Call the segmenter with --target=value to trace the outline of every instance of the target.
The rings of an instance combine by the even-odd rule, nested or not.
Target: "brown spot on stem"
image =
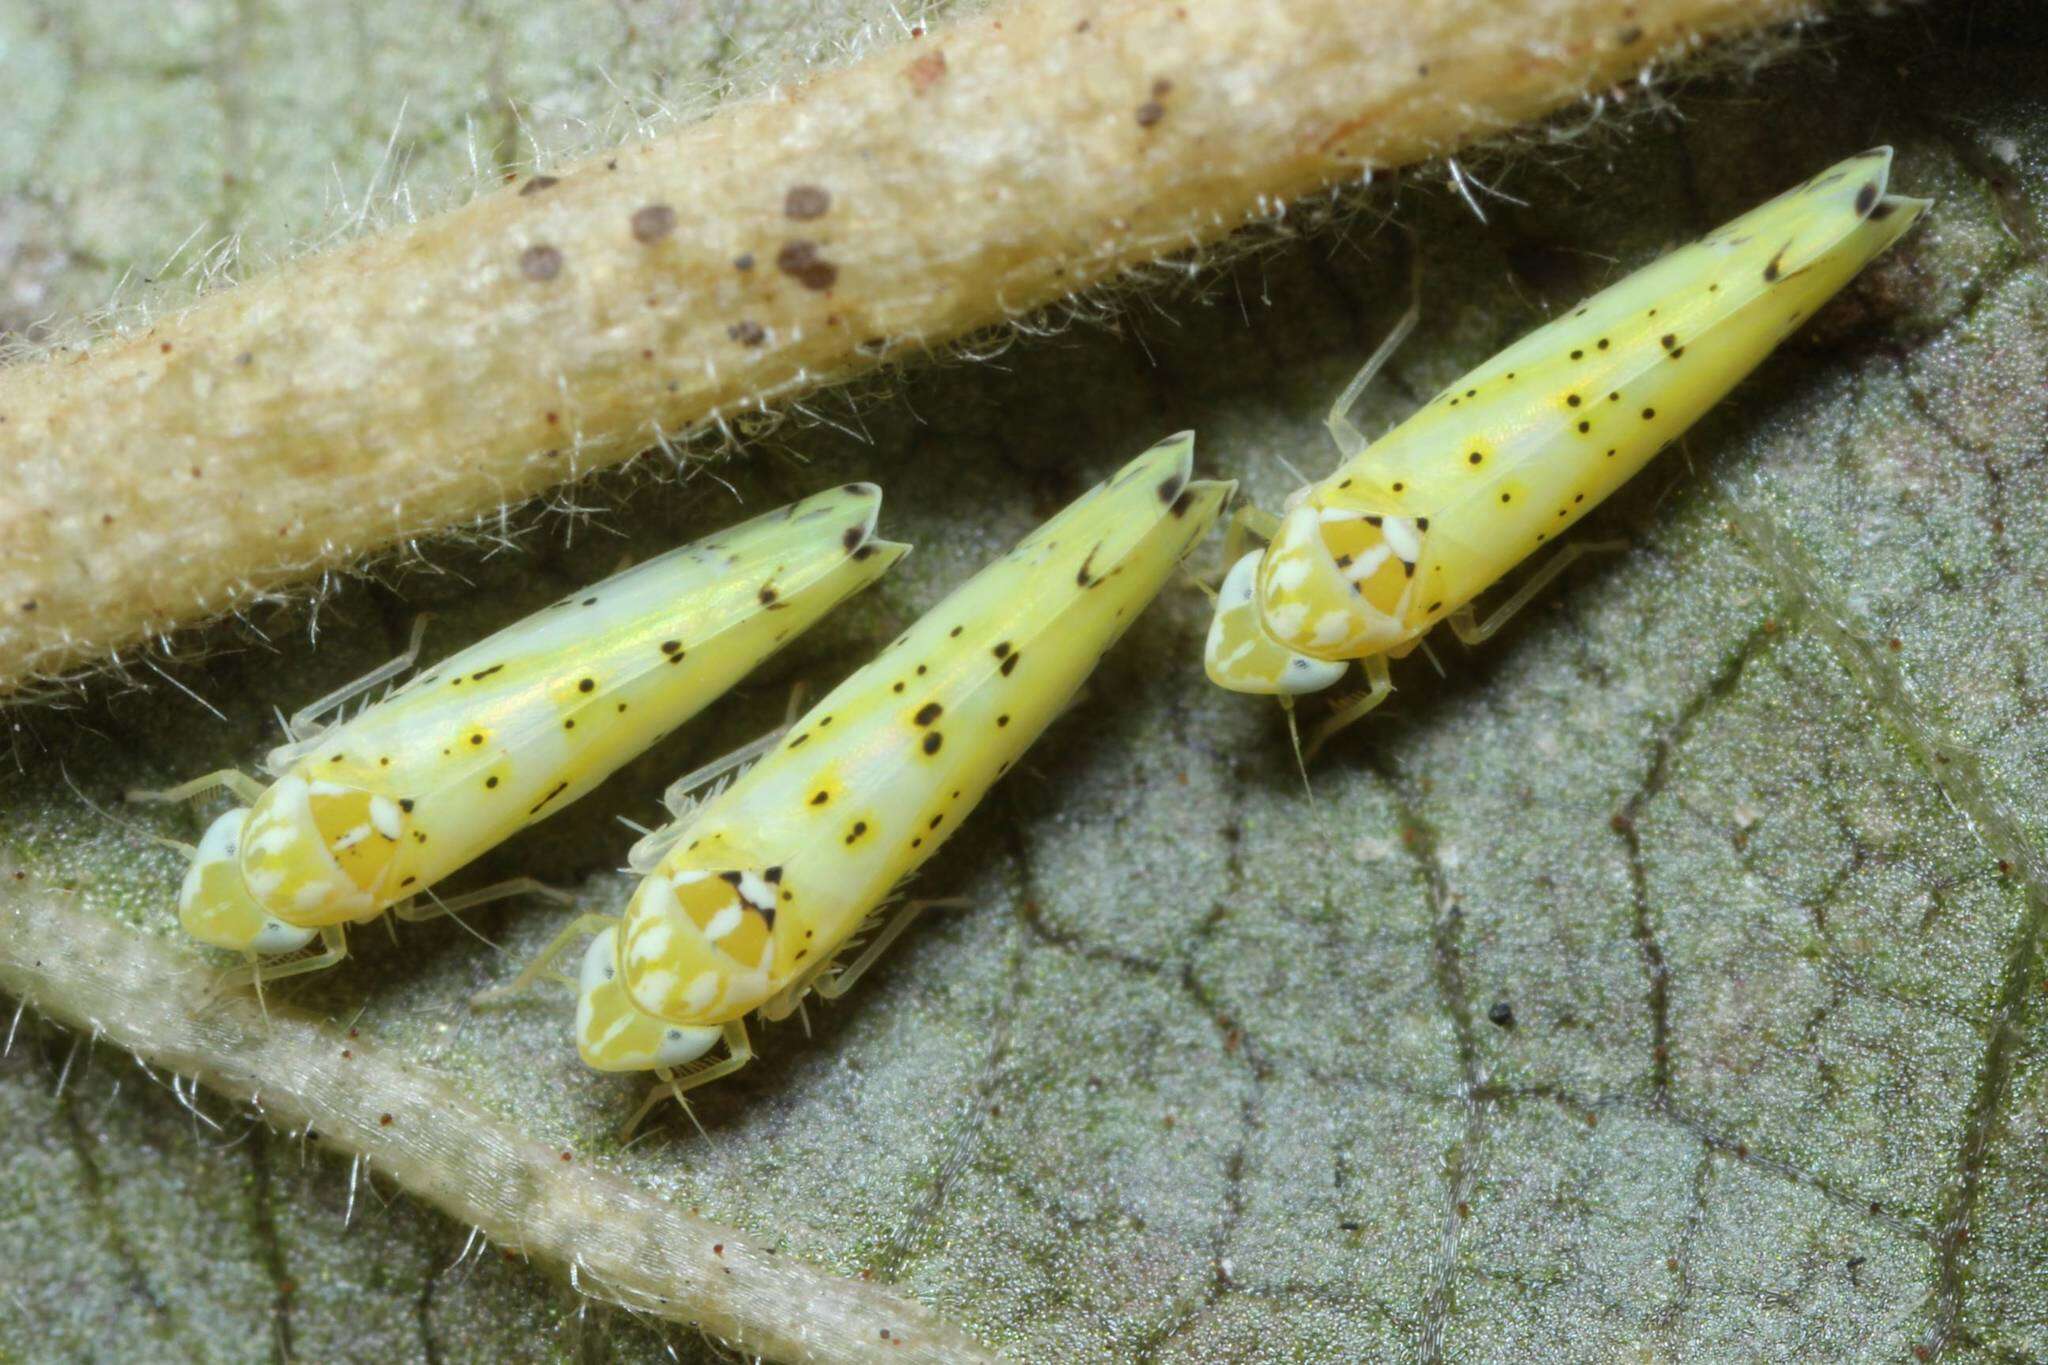
[[[650,244],[660,241],[673,233],[677,224],[677,216],[672,207],[663,202],[645,206],[635,211],[630,217],[630,226],[633,237],[642,244]]]
[[[823,259],[816,243],[800,239],[787,242],[779,251],[776,258],[776,267],[807,289],[822,291],[830,289],[837,281],[838,268]]]
[[[529,280],[536,282],[546,282],[555,279],[560,273],[563,263],[563,257],[560,251],[554,247],[543,244],[536,244],[522,252],[519,259],[520,272]]]
[[[785,216],[795,221],[808,221],[823,217],[829,210],[832,201],[829,192],[822,187],[812,184],[802,184],[791,187],[785,197],[784,210]]]
[[[919,56],[906,66],[905,73],[914,95],[921,96],[925,94],[945,76],[947,67],[943,50],[936,49]]]
[[[544,191],[558,184],[559,178],[547,175],[536,175],[528,180],[518,192],[520,197],[527,197]]]

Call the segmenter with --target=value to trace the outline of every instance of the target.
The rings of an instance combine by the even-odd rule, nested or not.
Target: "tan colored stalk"
[[[0,691],[78,665],[414,535],[465,522],[677,434],[996,323],[1167,254],[1214,240],[1315,188],[1441,154],[1555,110],[1710,38],[1799,14],[1803,0],[1187,0],[1029,0],[997,9],[661,137],[299,262],[125,337],[0,373]]]
[[[579,1290],[657,1317],[699,1325],[746,1354],[802,1362],[883,1361],[905,1365],[992,1359],[962,1332],[881,1285],[827,1275],[786,1255],[766,1253],[741,1234],[685,1213],[617,1176],[562,1157],[465,1099],[441,1079],[323,1023],[272,1003],[267,1021],[252,998],[208,996],[216,972],[189,955],[93,914],[72,909],[26,874],[0,868],[0,991],[242,1102],[259,1104],[269,1122],[284,1128],[307,1128],[493,1240],[570,1273]]]

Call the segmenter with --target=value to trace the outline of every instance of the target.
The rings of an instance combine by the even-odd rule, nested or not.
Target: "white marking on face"
[[[1391,556],[1392,548],[1383,542],[1356,558],[1344,571],[1347,578],[1354,582],[1361,581],[1377,571]]]
[[[737,888],[740,895],[748,904],[759,910],[771,910],[775,903],[775,891],[759,874],[748,872],[743,874]]]
[[[709,1007],[719,994],[720,984],[720,974],[714,970],[707,970],[698,974],[685,990],[683,1000],[686,1007],[694,1011],[700,1011]]]
[[[1309,576],[1310,567],[1304,558],[1297,555],[1288,555],[1277,558],[1272,570],[1272,586],[1282,590],[1292,590],[1300,587]]]
[[[1239,559],[1229,570],[1220,589],[1220,599],[1227,607],[1248,604],[1253,600],[1256,586],[1257,569],[1263,556],[1263,551],[1252,551]]]
[[[1421,541],[1411,521],[1407,518],[1387,517],[1383,521],[1380,529],[1386,541],[1403,561],[1413,563],[1418,559],[1421,551]]]
[[[1318,619],[1312,639],[1319,646],[1331,646],[1344,641],[1350,633],[1351,621],[1349,614],[1340,610],[1331,610]]]
[[[297,842],[294,829],[281,824],[266,822],[264,827],[252,841],[254,849],[262,854],[280,854],[290,849]]]
[[[630,959],[635,963],[647,962],[665,956],[674,934],[669,922],[659,922],[651,929],[631,937]]]
[[[1349,664],[1342,661],[1325,661],[1302,655],[1289,655],[1287,664],[1276,680],[1276,685],[1282,693],[1297,695],[1324,690],[1336,684],[1344,676]]]
[[[707,940],[716,943],[729,935],[739,927],[743,918],[743,912],[739,906],[729,904],[719,910],[704,930],[704,935]]]
[[[371,823],[379,835],[388,840],[395,841],[399,839],[403,828],[402,814],[397,803],[382,795],[372,797],[369,811]]]

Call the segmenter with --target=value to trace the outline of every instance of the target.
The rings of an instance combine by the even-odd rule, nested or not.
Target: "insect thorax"
[[[1392,651],[1418,633],[1414,622],[1420,613],[1418,567],[1423,557],[1428,521],[1322,505],[1312,497],[1289,512],[1265,552],[1259,575],[1258,598],[1266,628],[1278,642],[1302,654],[1325,659],[1348,659]]]
[[[244,833],[241,866],[250,891],[273,914],[291,923],[321,925],[362,919],[380,912],[395,898],[391,881],[412,823],[402,803],[384,795],[293,773],[279,779],[252,810]]]
[[[784,894],[779,867],[734,868],[729,864],[747,860],[721,856],[738,852],[718,836],[693,839],[695,846],[677,851],[642,882],[627,910],[621,959],[628,993],[643,1011],[671,1022],[705,1024],[734,1019],[759,1005],[773,993],[777,948],[775,921]]]

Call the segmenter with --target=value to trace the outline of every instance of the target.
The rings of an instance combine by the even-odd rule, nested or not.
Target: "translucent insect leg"
[[[323,951],[310,956],[278,961],[255,961],[227,973],[222,982],[224,988],[251,986],[259,990],[265,984],[288,978],[328,969],[340,963],[348,954],[345,931],[341,925],[323,927],[320,932]]]
[[[728,1056],[685,1073],[657,1070],[659,1081],[622,1129],[620,1141],[628,1140],[648,1114],[665,1099],[673,1098],[702,1136],[707,1136],[684,1097],[686,1092],[729,1075],[747,1065],[754,1057],[744,1020],[727,1021],[722,1027],[722,1038],[728,1050]]]
[[[1251,539],[1270,541],[1279,529],[1282,520],[1273,513],[1249,504],[1243,504],[1236,509],[1226,526],[1223,558],[1217,581],[1249,551]]]
[[[1476,645],[1491,637],[1572,564],[1587,553],[1620,551],[1628,548],[1628,541],[1577,542],[1561,549],[1482,622],[1478,621],[1472,607],[1468,605],[1447,616],[1445,621],[1465,645]]]
[[[1350,420],[1349,413],[1361,395],[1409,336],[1420,319],[1420,259],[1411,240],[1409,252],[1411,271],[1409,306],[1388,334],[1334,401],[1325,424],[1344,461],[1348,461],[1371,444]]]
[[[507,985],[482,991],[470,997],[473,1008],[501,1001],[525,989],[543,976],[574,986],[579,984],[575,976],[554,970],[555,961],[582,937],[601,932],[620,923],[619,917],[599,914],[584,914],[573,919],[527,967]]]
[[[1358,721],[1380,705],[1393,691],[1388,660],[1385,655],[1372,655],[1361,660],[1361,665],[1368,677],[1368,691],[1342,706],[1316,726],[1304,751],[1304,761],[1312,758],[1334,736]]]
[[[131,789],[123,795],[127,802],[178,802],[218,789],[226,789],[246,804],[254,804],[266,791],[264,784],[235,769],[221,769],[167,789]]]
[[[295,744],[312,738],[319,717],[367,691],[409,670],[417,660],[430,616],[423,613],[415,620],[407,649],[401,654],[294,713],[285,723],[287,738]]]
[[[408,922],[420,922],[448,915],[454,915],[479,905],[527,894],[539,896],[559,904],[574,904],[575,896],[571,893],[531,878],[521,876],[447,898],[433,898],[424,906],[414,899],[390,906],[392,916]]]
[[[843,996],[905,930],[920,912],[929,908],[968,908],[972,903],[962,898],[911,901],[902,906],[855,959],[843,968],[822,973],[811,986],[822,999],[836,999]]]
[[[661,801],[673,816],[680,817],[690,809],[689,794],[716,781],[727,773],[751,763],[774,747],[788,732],[800,714],[805,688],[801,681],[792,687],[783,722],[780,726],[731,752],[682,776],[665,789]]]

